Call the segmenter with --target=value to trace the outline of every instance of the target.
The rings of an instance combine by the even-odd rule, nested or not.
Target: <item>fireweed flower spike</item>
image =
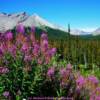
[[[40,66],[43,62],[42,58],[38,58],[38,63]]]
[[[99,81],[95,76],[91,75],[87,77],[86,80],[86,88],[91,91],[95,91],[93,90],[98,87],[99,83]]]
[[[18,24],[16,27],[16,31],[19,33],[25,33],[25,29],[23,25],[22,24]]]
[[[0,67],[0,74],[5,74],[9,72],[9,69],[6,67]]]
[[[31,28],[31,33],[35,33],[35,27],[33,25]]]
[[[0,48],[3,54],[4,52],[5,54],[5,52],[7,48],[6,44],[4,43],[3,42],[0,46]]]
[[[88,80],[95,84],[98,84],[99,83],[98,79],[94,76],[90,76],[89,75]]]
[[[53,77],[54,75],[55,70],[54,67],[52,67],[48,69],[47,74],[48,77]]]
[[[54,55],[56,52],[56,48],[55,50],[51,49],[50,49],[47,47],[42,49],[42,53],[43,53],[45,57],[45,61],[47,61],[44,63],[48,64],[51,60],[51,59]]]
[[[77,80],[76,79],[77,87],[82,88],[84,86],[85,82],[85,78],[83,76],[79,76]]]
[[[71,64],[67,64],[66,67],[66,71],[68,77],[71,73],[72,75],[72,65]]]
[[[27,52],[31,49],[29,49],[29,45],[26,41],[22,46],[21,51],[25,53],[29,53]]]
[[[38,44],[35,44],[33,50],[33,55],[36,57],[38,57],[40,50],[40,48]]]
[[[72,69],[72,65],[71,64],[67,64],[67,68],[66,69],[71,71]]]
[[[43,32],[41,36],[41,40],[48,40],[47,34]]]
[[[45,52],[45,55],[46,59],[51,60],[52,57],[54,56],[56,52],[56,48],[48,49],[48,45],[46,48],[46,45],[44,50],[43,48],[43,52]]]
[[[100,100],[100,96],[96,96],[95,99],[96,100]]]
[[[35,27],[33,26],[32,25],[31,30],[30,38],[34,46],[35,42]]]
[[[3,53],[0,47],[0,57],[4,56],[3,55]]]
[[[100,100],[100,87],[98,87],[93,91],[92,92],[90,95],[90,100]]]
[[[12,40],[13,38],[13,33],[12,32],[8,32],[5,34],[5,38],[8,40]]]
[[[55,49],[57,48],[52,48],[51,51],[52,56],[54,56],[57,50]]]
[[[61,78],[62,77],[66,77],[67,72],[65,68],[62,68],[60,71]]]
[[[7,98],[9,95],[9,91],[5,91],[3,94],[3,96]]]
[[[67,64],[65,68],[63,68],[61,67],[63,62],[60,64],[59,62],[55,62],[59,60],[53,59],[52,58],[56,52],[56,48],[51,48],[49,47],[48,38],[46,33],[43,33],[41,36],[41,40],[40,42],[36,40],[34,42],[35,36],[34,28],[29,32],[32,33],[27,35],[21,34],[25,31],[23,26],[20,25],[16,28],[19,33],[20,34],[17,34],[14,41],[9,41],[12,40],[13,40],[13,34],[10,32],[6,32],[5,34],[1,35],[0,36],[0,78],[4,80],[0,84],[2,85],[1,88],[4,87],[4,89],[2,89],[7,91],[3,91],[2,96],[0,96],[0,98],[4,97],[11,98],[13,97],[13,94],[17,94],[20,97],[25,97],[23,96],[29,97],[27,96],[32,95],[34,96],[34,94],[32,94],[36,92],[36,95],[41,94],[38,96],[45,96],[45,94],[46,92],[48,96],[52,96],[46,91],[53,91],[51,92],[53,97],[57,92],[57,96],[61,93],[60,95],[67,96],[71,96],[78,97],[82,96],[82,100],[86,95],[91,97],[90,100],[100,100],[100,93],[99,80],[94,76],[89,76],[88,78],[84,78],[77,70],[74,74],[74,72],[71,64]],[[11,88],[12,89],[8,88],[11,77],[9,77],[13,75],[13,73],[15,78],[14,82],[11,82]],[[23,85],[23,92],[21,88],[22,86],[22,84],[17,84],[20,80],[21,82],[24,78]],[[28,92],[24,90],[26,88],[30,89],[29,90]],[[56,66],[50,66],[53,65],[56,64],[57,64],[57,68]],[[42,90],[37,91],[37,88]],[[4,83],[6,83],[6,87],[5,85]],[[49,87],[45,87],[48,86],[49,84]],[[47,83],[51,82],[50,83],[50,84]],[[65,92],[68,91],[68,93]],[[14,96],[15,98],[17,97],[15,96]],[[76,97],[75,100],[77,100]],[[21,74],[18,73],[23,73]],[[18,75],[17,77],[15,76]],[[58,91],[55,90],[57,89]],[[74,89],[75,91],[72,90]],[[54,60],[54,64],[53,62]],[[11,74],[10,72],[11,70]],[[32,71],[32,75],[31,73]],[[40,83],[41,81],[41,85]],[[19,89],[19,93],[18,91]],[[73,91],[73,95],[72,93]]]
[[[12,45],[12,47],[8,48],[8,50],[10,53],[11,55],[12,53],[13,58],[14,56],[15,58],[17,49],[16,45]]]
[[[70,77],[70,71],[65,68],[61,68],[59,74],[60,72],[61,85],[62,86],[66,86]]]
[[[32,59],[31,55],[25,55],[24,60],[25,61],[27,62],[32,60]]]
[[[43,41],[41,45],[41,51],[44,53],[46,53],[48,49],[48,41],[47,40],[43,40]]]

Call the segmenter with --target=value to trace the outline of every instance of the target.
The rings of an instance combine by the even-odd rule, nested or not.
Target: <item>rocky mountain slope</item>
[[[50,23],[36,14],[31,15],[31,16],[27,14],[24,12],[20,13],[10,14],[3,13],[0,13],[0,32],[5,32],[5,31],[13,29],[16,25],[20,23],[24,25],[26,27],[32,27],[33,26],[41,28],[45,27],[49,27],[53,29],[58,29],[59,30],[66,31],[64,29],[56,25]]]
[[[20,12],[22,13],[16,13],[10,14],[4,13],[0,13],[0,32],[3,33],[7,31],[7,30],[11,30],[15,28],[14,27],[20,23],[24,25],[26,27],[33,27],[31,26],[37,27],[42,29],[46,29],[44,28],[47,27],[54,30],[58,30],[60,31],[67,32],[67,29],[65,29],[57,25],[51,23],[44,19],[38,15],[37,14],[29,15],[25,12]],[[75,29],[71,30],[71,34],[74,35],[88,35],[90,34],[94,36],[99,35],[100,35],[100,28],[97,29],[92,32],[87,32],[77,29]]]

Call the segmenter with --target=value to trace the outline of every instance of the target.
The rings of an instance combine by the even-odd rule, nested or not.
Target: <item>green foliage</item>
[[[88,85],[84,82],[90,83],[89,82],[87,77],[90,75],[96,75],[99,79],[100,77],[99,72],[100,70],[98,66],[100,65],[99,52],[100,54],[99,40],[93,40],[89,39],[89,40],[84,39],[77,36],[72,36],[68,33],[57,30],[49,29],[51,28],[46,28],[48,31],[49,40],[50,44],[48,48],[48,40],[47,38],[39,44],[39,50],[37,46],[35,53],[35,45],[39,42],[35,41],[36,42],[33,46],[34,40],[29,39],[31,41],[25,41],[26,37],[28,39],[27,35],[19,34],[21,35],[14,40],[18,40],[15,45],[16,45],[16,54],[13,54],[9,52],[9,48],[5,48],[5,50],[3,54],[1,51],[0,74],[1,74],[0,81],[0,98],[1,100],[5,99],[12,100],[19,100],[24,98],[28,99],[28,97],[72,97],[76,100],[89,100],[90,95],[88,94],[91,92],[92,88],[87,89],[89,88],[87,87],[94,85],[95,87],[93,91],[95,91],[95,89],[99,88],[98,85],[99,83],[96,77],[92,77],[93,80],[92,85]],[[10,95],[9,98],[5,98],[7,97],[2,94],[6,91],[9,91]],[[41,29],[36,29],[37,33],[36,36],[39,40]],[[58,50],[55,56],[55,51],[52,51],[50,47],[53,47],[57,47]],[[8,39],[8,43],[7,41],[3,41],[4,42],[13,47],[12,41]],[[9,72],[5,73],[4,68],[8,67],[9,71]],[[20,41],[17,39],[21,39],[20,44],[21,42],[21,48],[17,48],[20,46],[17,43]],[[26,31],[29,36],[30,32],[28,28],[24,30]],[[31,45],[24,45],[24,51],[22,47],[24,43],[28,43]],[[38,60],[41,58],[42,59],[42,63],[40,62],[39,64]],[[47,51],[42,51],[45,47]],[[46,47],[42,45],[46,43]],[[26,61],[25,57],[29,57]],[[81,74],[77,74],[79,70]],[[70,64],[69,63],[73,63],[73,66]],[[2,68],[4,72],[2,74]],[[69,27],[69,31],[70,33],[70,29]],[[1,44],[2,44],[2,40],[1,42],[0,40]],[[43,35],[46,36],[46,34]],[[55,69],[50,69],[53,68]]]

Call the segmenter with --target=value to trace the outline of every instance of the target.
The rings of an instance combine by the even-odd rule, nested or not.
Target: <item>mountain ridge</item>
[[[7,31],[7,30],[11,30],[15,27],[20,23],[24,25],[26,27],[31,27],[33,26],[41,28],[49,27],[53,29],[60,30],[66,32],[68,32],[66,28],[65,30],[64,28],[57,25],[51,23],[41,17],[35,13],[33,15],[29,15],[25,12],[20,12],[22,13],[14,13],[10,14],[4,13],[0,13],[0,32],[3,33]],[[86,32],[78,29],[74,29],[70,31],[71,35],[87,35],[92,34],[93,36],[98,35],[100,35],[100,28],[97,29],[92,32]]]
[[[12,14],[0,13],[0,32],[7,32],[5,31],[10,30],[14,28],[15,26],[16,28],[16,25],[20,23],[24,25],[26,27],[31,27],[32,26],[39,27],[43,26],[48,27],[55,29],[66,31],[62,28],[63,29],[60,28],[56,25],[50,23],[46,20],[42,18],[38,15],[34,13],[33,15],[28,15],[27,13],[23,12],[21,13],[14,13]]]

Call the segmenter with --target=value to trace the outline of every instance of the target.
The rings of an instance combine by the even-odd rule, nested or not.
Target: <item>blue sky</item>
[[[59,26],[67,27],[67,24],[70,23],[72,28],[78,28],[83,29],[89,31],[87,30],[92,30],[98,27],[100,27],[100,0],[0,0],[0,12],[12,13],[21,12],[25,11],[26,12],[30,14],[36,13],[40,16],[44,18],[50,22],[56,24],[61,25]]]

